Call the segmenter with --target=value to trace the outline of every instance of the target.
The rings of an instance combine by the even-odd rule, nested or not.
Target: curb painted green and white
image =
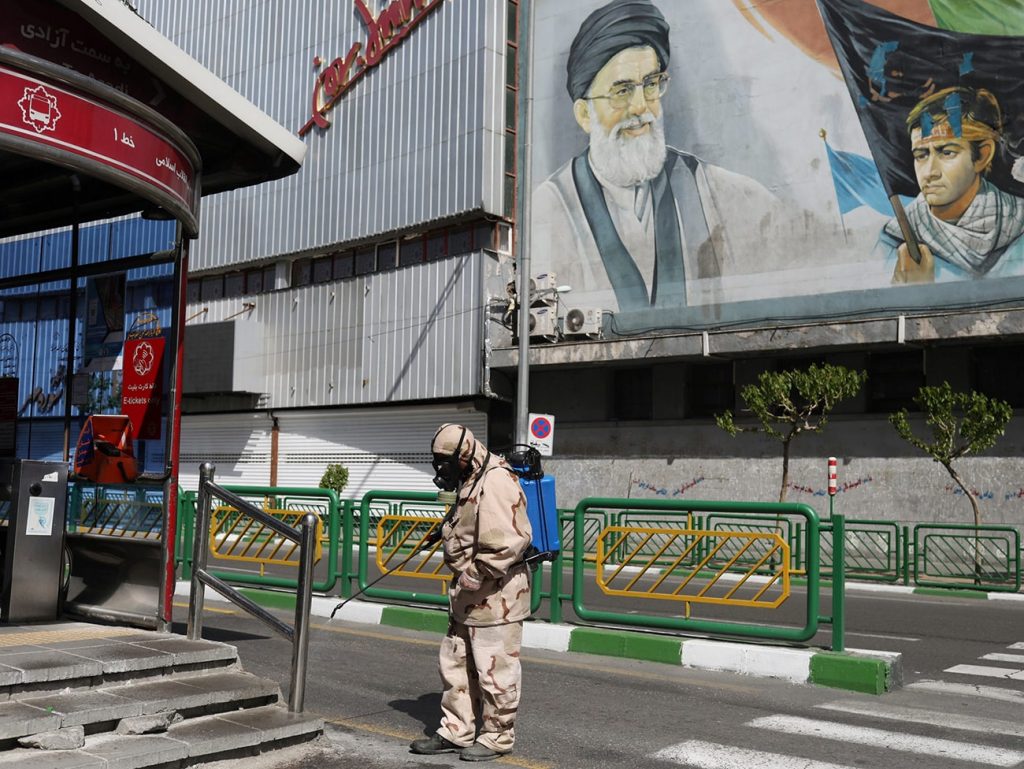
[[[902,686],[902,657],[900,653],[854,650],[838,653],[813,649],[780,647],[738,642],[680,638],[636,631],[574,626],[541,622],[525,622],[523,630],[523,647],[559,652],[574,652],[655,662],[705,670],[779,679],[796,683],[807,683],[871,694],[881,694]],[[351,601],[334,616],[338,620],[440,633],[447,631],[447,614],[442,610]],[[280,609],[294,609],[294,595],[258,589],[240,589],[245,595],[260,604]],[[313,596],[311,615],[328,618],[340,599],[336,597]],[[189,583],[178,582],[176,596],[188,598]],[[207,601],[219,601],[220,597],[208,590]]]

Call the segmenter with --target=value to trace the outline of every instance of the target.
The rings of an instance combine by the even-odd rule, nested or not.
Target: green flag
[[[929,0],[938,28],[980,35],[1024,36],[1024,0]]]

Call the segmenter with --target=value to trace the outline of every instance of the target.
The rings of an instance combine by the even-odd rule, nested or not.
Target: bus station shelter
[[[300,170],[305,144],[159,33],[122,0],[5,0],[0,22],[0,237],[7,238],[70,228],[70,246],[51,269],[26,271],[0,263],[0,289],[38,284],[67,285],[69,310],[66,372],[75,372],[75,325],[83,310],[76,298],[89,278],[156,264],[173,265],[175,287],[170,326],[166,339],[167,395],[164,399],[165,470],[148,482],[162,488],[163,519],[158,554],[135,552],[127,543],[119,550],[108,550],[106,572],[91,575],[95,600],[79,607],[79,614],[164,630],[170,625],[175,577],[175,544],[185,293],[190,243],[199,236],[202,197],[285,177]],[[133,215],[176,222],[174,244],[170,249],[101,261],[81,257],[80,228],[86,223]],[[122,592],[121,580],[146,586],[130,607],[102,598]],[[73,451],[70,387],[66,387],[63,403],[65,421],[64,462]]]

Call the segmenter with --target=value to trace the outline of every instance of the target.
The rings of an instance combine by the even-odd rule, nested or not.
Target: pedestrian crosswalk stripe
[[[1024,691],[1019,691],[997,687],[974,684],[967,684],[944,681],[925,680],[905,685],[905,688],[932,691],[942,693],[972,696],[1001,701],[1024,704]]]
[[[845,724],[839,722],[819,720],[795,716],[776,715],[751,720],[747,726],[791,734],[795,734],[871,746],[877,748],[928,755],[942,758],[969,761],[975,766],[986,765],[1012,767],[1024,761],[1024,752],[1015,751],[978,744],[907,734]]]
[[[888,720],[926,724],[942,724],[958,730],[1000,735],[1010,735],[1024,737],[1024,724],[1000,720],[979,718],[958,714],[954,722],[949,724],[949,717],[947,713],[896,706],[885,706],[875,703],[865,703],[854,700],[843,700],[817,705],[818,708],[839,712],[872,717]]]
[[[670,761],[696,769],[751,769],[755,767],[770,767],[774,769],[853,769],[855,767],[811,760],[804,758],[751,750],[707,742],[692,740],[665,748],[653,754],[651,758]]]
[[[1010,679],[1020,679],[1024,680],[1024,669],[1018,669],[988,666],[971,665],[961,664],[946,669],[944,672],[995,678]]]
[[[1024,650],[1024,642],[1017,642],[1008,646],[1009,649],[1020,650]]]
[[[981,659],[995,661],[1006,662],[1019,664],[1024,664],[1024,655],[999,653],[990,653],[982,656]]]

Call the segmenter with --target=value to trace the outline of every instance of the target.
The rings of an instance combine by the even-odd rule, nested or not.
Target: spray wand
[[[400,570],[414,557],[425,549],[436,544],[442,535],[443,526],[449,519],[455,509],[455,503],[457,499],[457,493],[449,491],[440,491],[437,495],[437,501],[443,504],[447,510],[440,524],[423,539],[412,551],[409,555],[393,568],[387,571],[354,594],[336,605],[329,616],[332,620],[336,613],[349,602],[361,595],[386,577]]]

